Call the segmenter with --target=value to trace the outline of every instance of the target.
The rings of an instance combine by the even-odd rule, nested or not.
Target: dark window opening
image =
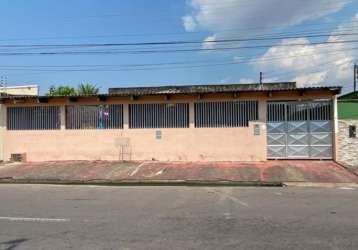
[[[356,138],[356,126],[355,125],[351,125],[350,127],[349,125],[349,138]]]

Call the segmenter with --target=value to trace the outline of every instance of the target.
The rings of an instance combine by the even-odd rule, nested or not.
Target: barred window
[[[60,129],[60,108],[57,106],[35,106],[31,107],[7,107],[7,129],[10,130],[55,130]]]
[[[287,110],[286,109],[286,103],[278,103],[272,102],[274,103],[268,103],[267,109],[267,121],[270,122],[277,122],[286,121],[287,118],[286,117]]]
[[[310,120],[315,121],[321,121],[328,120],[332,120],[332,115],[333,111],[332,106],[332,102],[328,101],[322,101],[320,102],[312,102],[310,105],[310,112],[309,114]]]
[[[66,106],[66,129],[119,129],[123,128],[123,105],[75,105],[71,106]]]
[[[303,121],[308,120],[317,121],[332,120],[332,103],[328,101],[318,101],[316,102],[298,102],[300,103],[295,102],[281,103],[273,102],[268,104],[267,118],[269,122],[294,121]]]
[[[199,128],[222,127],[249,127],[249,121],[254,121],[258,120],[258,101],[228,101],[226,102],[201,102],[195,103],[195,127]]]
[[[129,104],[129,127],[134,129],[143,128],[189,128],[189,104],[185,103],[179,103],[175,104],[171,103],[169,104]]]

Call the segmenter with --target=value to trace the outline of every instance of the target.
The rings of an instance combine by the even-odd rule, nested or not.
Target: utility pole
[[[260,84],[263,84],[263,72],[260,72]]]
[[[358,65],[356,64],[354,64],[354,92],[358,91],[357,90],[357,85],[358,71]]]
[[[6,95],[7,78],[6,76],[1,76],[0,84],[0,88],[4,89],[1,91],[0,92],[3,92],[3,95]]]

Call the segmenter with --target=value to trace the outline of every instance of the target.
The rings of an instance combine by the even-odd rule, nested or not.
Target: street
[[[358,190],[351,188],[271,188],[215,187],[122,187],[80,186],[28,185],[0,185],[0,250],[45,249],[198,249],[358,249]]]

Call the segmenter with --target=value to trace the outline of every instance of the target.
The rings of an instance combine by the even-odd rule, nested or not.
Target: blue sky
[[[297,81],[301,84],[331,84],[344,85],[347,91],[351,88],[352,80],[351,68],[358,55],[355,49],[355,42],[326,45],[311,45],[317,43],[336,40],[343,41],[358,39],[358,34],[356,15],[358,11],[358,2],[354,0],[233,0],[216,1],[212,0],[88,0],[59,1],[51,0],[2,0],[0,4],[1,14],[0,57],[0,75],[7,77],[8,85],[39,84],[41,89],[41,93],[45,93],[50,84],[75,86],[83,82],[89,82],[101,87],[101,92],[106,92],[108,87],[161,85],[253,82],[258,80],[259,72],[263,70],[266,81]],[[3,45],[51,45],[156,42],[163,41],[204,41],[202,43],[188,45],[123,47],[100,48],[100,50],[167,49],[207,48],[216,50],[225,47],[272,45],[264,48],[221,51],[197,51],[177,53],[131,54],[124,53],[92,55],[17,55],[18,52],[50,51],[48,48],[10,48]],[[244,39],[263,36],[277,36],[283,38],[270,41],[245,41],[221,44],[212,42],[204,44],[205,40]],[[137,66],[131,67],[137,64],[164,64],[150,69]],[[70,48],[69,51],[94,50],[91,48]],[[321,37],[307,38],[307,34],[325,34]],[[14,56],[1,54],[1,53],[16,52]],[[347,35],[328,36],[335,33]],[[288,35],[296,38],[286,39]],[[133,65],[128,68],[122,65]]]

